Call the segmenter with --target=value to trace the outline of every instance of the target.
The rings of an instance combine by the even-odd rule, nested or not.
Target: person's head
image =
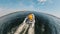
[[[33,20],[34,17],[32,13],[31,12],[28,16],[28,18],[30,21]]]

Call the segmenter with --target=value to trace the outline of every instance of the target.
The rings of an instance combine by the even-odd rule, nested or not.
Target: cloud
[[[0,11],[6,10],[4,8],[0,8]]]
[[[11,8],[0,7],[0,17],[5,15],[11,13],[19,11],[35,11],[36,10],[33,5],[34,4],[28,5],[30,6],[25,6],[22,4],[19,5],[23,6],[25,7],[19,8],[13,8],[15,9]]]
[[[17,9],[13,9],[9,8],[10,9],[6,8],[1,8],[0,6],[0,17],[7,14],[12,13],[17,11],[21,11]]]
[[[41,3],[48,1],[46,0],[37,0],[39,2],[43,2]]]
[[[58,11],[51,11],[45,10],[47,11],[41,11],[44,13],[52,15],[57,17],[60,18],[60,12]]]
[[[9,8],[11,9],[4,8],[0,8],[0,17],[5,15],[11,13],[19,11],[37,11],[49,14],[56,16],[60,18],[60,13],[56,11],[54,12],[55,11],[51,12],[47,11],[43,11],[38,8],[34,8],[34,6],[33,5],[29,5],[31,6],[21,9],[15,9]]]
[[[39,5],[41,4],[42,5],[49,4],[53,4],[53,1],[51,0],[37,0]]]
[[[36,0],[38,1],[38,5],[43,5],[48,1],[46,0]]]
[[[4,8],[4,7],[0,7],[0,16],[6,15],[6,14],[12,13],[17,11],[39,11],[39,12],[42,12],[42,10],[39,7],[36,8],[35,5],[38,5],[31,1],[31,4],[30,5],[26,5],[23,3],[21,1],[19,4],[20,7],[19,8],[16,8],[16,7],[13,9],[12,7],[11,8]],[[51,13],[49,11],[47,11],[48,12],[44,11],[44,14],[45,12],[53,15],[56,15],[57,17],[60,17],[59,15],[60,13],[57,14],[57,12],[56,13],[55,12],[52,13],[52,12]],[[37,0],[40,3],[44,4],[45,2],[47,2],[47,1],[52,2],[51,0]],[[22,8],[21,8],[22,7]]]

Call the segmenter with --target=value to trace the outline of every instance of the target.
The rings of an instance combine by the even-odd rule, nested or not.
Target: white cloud
[[[26,10],[33,11],[37,11],[49,14],[56,16],[60,18],[60,12],[55,11],[55,12],[43,11],[38,8],[34,8],[34,6],[32,5],[27,8],[21,9],[10,9],[4,8],[0,8],[0,17],[5,15],[11,13],[18,11],[28,11]]]
[[[0,17],[5,15],[11,13],[18,11],[35,11],[36,10],[33,5],[32,3],[31,5],[26,7],[18,8],[12,9],[14,8],[4,8],[0,7]]]
[[[38,1],[38,5],[41,5],[39,4],[43,5],[48,1],[46,0],[36,0]]]
[[[49,4],[53,4],[53,0],[37,0],[38,2],[38,4],[44,5],[45,3]]]
[[[0,17],[7,14],[12,13],[18,11],[18,9],[12,9],[4,8],[0,8]]]
[[[42,2],[46,2],[48,0],[38,0],[36,1]]]
[[[59,12],[55,11],[41,11],[44,13],[52,15],[57,17],[60,18],[60,12],[58,11]]]
[[[0,11],[4,11],[6,9],[0,8]]]

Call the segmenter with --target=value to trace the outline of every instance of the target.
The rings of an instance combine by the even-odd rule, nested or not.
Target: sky
[[[19,11],[25,11],[23,10],[28,11],[34,11],[41,12],[49,14],[56,16],[60,18],[60,0],[0,0],[0,16],[1,16],[11,13]]]

